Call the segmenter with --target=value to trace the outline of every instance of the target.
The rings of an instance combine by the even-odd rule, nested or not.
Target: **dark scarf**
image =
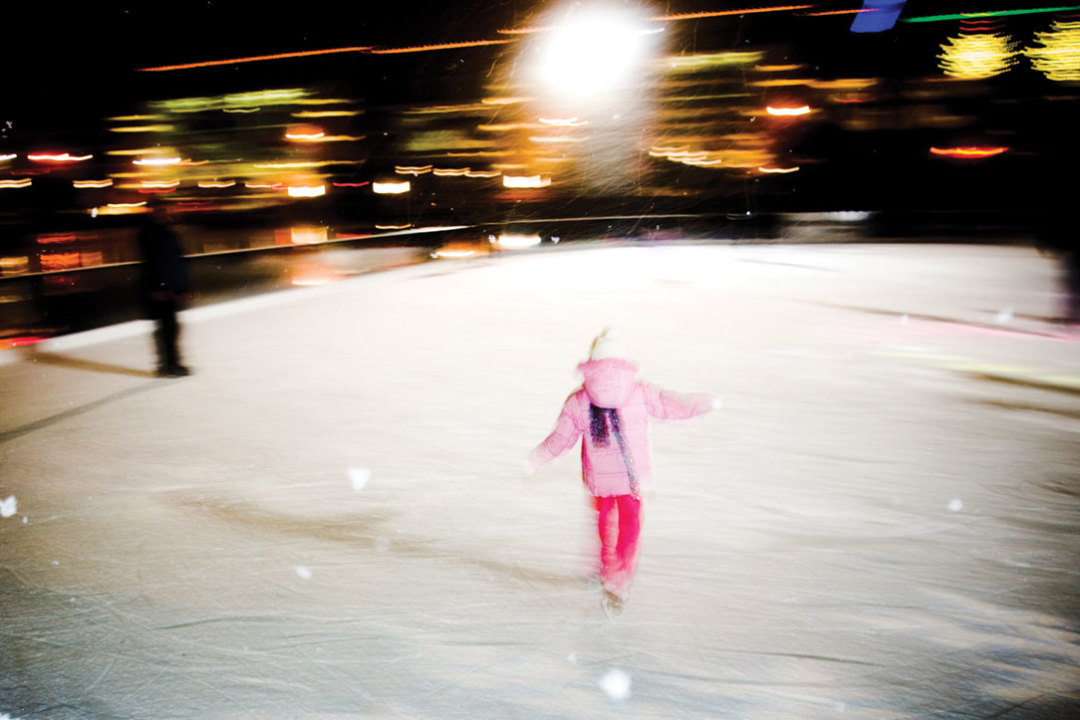
[[[590,403],[590,434],[593,441],[598,447],[607,447],[610,441],[609,436],[609,428],[614,435],[627,471],[632,494],[637,494],[637,484],[632,461],[626,448],[620,425],[619,417],[616,408],[600,408]]]

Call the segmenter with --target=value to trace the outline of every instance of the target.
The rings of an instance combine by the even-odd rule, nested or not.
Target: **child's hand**
[[[716,410],[722,409],[723,405],[723,399],[718,396],[713,397],[711,404],[711,409]]]

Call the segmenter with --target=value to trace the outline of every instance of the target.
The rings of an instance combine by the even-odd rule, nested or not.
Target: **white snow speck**
[[[962,500],[958,499],[952,499],[948,505],[948,509],[953,512],[958,512],[963,509],[963,504]]]
[[[576,664],[577,662],[577,657],[576,653],[572,652],[567,656],[567,662],[571,663],[572,664]]]
[[[296,566],[295,569],[296,574],[302,579],[307,580],[311,579],[312,575],[311,571],[307,568],[303,566]]]
[[[362,490],[370,479],[371,473],[368,468],[358,467],[351,467],[347,470],[353,489],[357,491]]]
[[[0,502],[0,516],[5,518],[13,516],[16,512],[17,508],[16,497],[12,495]]]
[[[900,323],[905,325],[909,323],[909,315],[905,314],[901,317]]]
[[[631,678],[626,672],[618,669],[611,669],[601,678],[599,684],[602,690],[611,698],[617,700],[622,700],[630,697],[631,685]]]
[[[996,322],[1000,324],[1008,323],[1012,321],[1014,314],[1013,308],[1007,308],[1002,310],[997,314],[996,318]]]

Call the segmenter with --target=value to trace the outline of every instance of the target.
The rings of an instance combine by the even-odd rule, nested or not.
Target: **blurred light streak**
[[[372,182],[372,191],[379,194],[402,194],[410,191],[411,185],[409,181],[401,182]]]
[[[283,229],[276,231],[275,236],[278,244],[292,244],[299,245],[322,244],[327,242],[328,238],[328,231],[326,227],[293,227],[286,230]]]
[[[503,175],[503,185],[508,188],[521,189],[526,189],[541,188],[550,186],[551,181],[549,177],[539,175],[521,176]]]
[[[1054,21],[1049,32],[1035,34],[1035,41],[1043,46],[1026,48],[1022,51],[1030,60],[1034,69],[1044,74],[1048,79],[1058,82],[1073,82],[1080,81],[1080,21]]]
[[[943,148],[931,147],[930,152],[935,155],[966,159],[983,158],[1002,154],[1008,151],[1009,147],[985,147],[967,146],[965,147]]]
[[[183,64],[141,68],[136,69],[142,72],[160,72],[191,69],[254,62],[342,53],[365,52],[373,49],[369,46],[355,46],[320,50],[304,51],[266,55],[250,56],[228,59],[198,62]]]
[[[505,249],[521,249],[538,246],[542,242],[541,237],[537,234],[502,233],[495,239],[494,244]]]
[[[321,130],[314,130],[306,131],[301,130],[297,131],[286,131],[285,138],[289,140],[300,141],[314,141],[319,139],[325,137],[325,132]]]
[[[799,171],[801,168],[797,166],[784,168],[762,166],[757,169],[761,172],[768,174],[786,174]]]
[[[223,108],[223,111],[227,113],[244,114],[248,114],[260,112],[261,108]]]
[[[495,178],[502,174],[501,171],[496,170],[484,171],[473,171],[471,170],[466,173],[466,177],[473,178]]]
[[[804,69],[808,66],[804,64],[790,64],[786,65],[757,65],[754,69],[760,72],[787,72]]]
[[[374,227],[380,230],[405,230],[410,228],[413,226],[407,223],[405,224],[392,225],[390,224],[375,224]]]
[[[759,13],[780,12],[792,10],[808,9],[816,6],[809,4],[807,5],[793,5],[766,7],[748,8],[733,10],[709,11],[652,17],[652,21],[663,22],[685,20],[693,20],[706,18]]]
[[[67,163],[65,162],[82,162],[92,159],[93,155],[72,156],[70,153],[53,154],[43,153],[27,154],[27,159],[36,162]]]
[[[477,255],[478,251],[474,249],[464,248],[459,249],[451,248],[445,248],[431,253],[432,257],[437,258],[458,259],[470,257]]]
[[[173,188],[180,186],[180,179],[174,179],[172,180],[145,180],[141,182],[141,187],[150,189]]]
[[[173,192],[178,188],[175,187],[167,187],[163,188],[142,188],[137,191],[140,194],[161,194]]]
[[[437,44],[396,48],[373,49],[369,51],[373,54],[396,54],[435,51],[505,44],[512,42],[509,40],[482,40],[478,41],[473,41]]]
[[[173,156],[174,157],[160,157],[140,158],[133,161],[134,165],[141,166],[159,167],[166,166],[178,165],[183,162],[182,158]]]
[[[17,158],[17,154],[13,153],[9,154],[6,154],[0,155],[0,161],[5,161]]]
[[[876,12],[879,8],[863,8],[861,9],[848,9],[842,10],[822,11],[802,13],[803,16],[812,17],[826,16],[843,15],[872,12]]]
[[[174,130],[174,126],[169,124],[157,124],[153,125],[132,126],[109,128],[110,132],[119,133],[132,133],[155,132],[170,132]]]
[[[795,107],[783,107],[767,106],[766,110],[767,114],[774,116],[801,116],[811,114],[811,108],[807,105]]]
[[[105,188],[113,186],[113,179],[104,179],[102,180],[73,180],[73,186],[76,188],[82,189]]]
[[[334,182],[331,184],[335,187],[355,188],[364,187],[370,185],[370,181],[365,181],[363,182],[357,182],[353,183],[347,182]]]
[[[434,176],[441,177],[463,177],[469,172],[470,168],[434,168],[432,172]]]
[[[588,120],[581,120],[577,117],[565,118],[547,118],[541,117],[537,119],[540,123],[556,127],[580,127],[588,124]]]
[[[432,165],[425,165],[423,166],[395,166],[395,173],[405,175],[405,174],[416,176],[429,173],[434,169]]]
[[[760,51],[734,51],[728,52],[681,56],[669,56],[662,59],[662,63],[674,72],[692,72],[707,68],[757,63],[764,57],[764,53]]]
[[[560,136],[529,136],[529,141],[540,144],[580,143],[585,141],[585,138],[562,135]]]
[[[326,186],[323,184],[310,186],[308,185],[288,186],[287,191],[289,197],[307,198],[323,196],[326,192]]]
[[[915,23],[960,20],[983,17],[996,17],[1069,11],[1080,10],[1080,4],[1071,6],[1064,6],[1009,10],[977,12],[928,16],[908,18],[903,22]]]
[[[29,178],[25,178],[21,179],[6,179],[0,180],[0,189],[26,188],[32,186],[32,180]]]
[[[941,47],[942,53],[937,56],[940,60],[939,65],[945,74],[956,79],[966,80],[987,79],[1001,74],[1009,70],[1016,62],[1016,57],[1020,54],[1015,43],[1009,36],[998,33],[974,33],[949,38]]]
[[[65,233],[41,233],[36,238],[37,244],[64,244],[78,241],[80,238],[76,233],[70,232]]]
[[[532,98],[526,97],[491,97],[489,98],[483,98],[480,103],[487,105],[503,105],[518,104],[532,100]]]
[[[29,271],[29,258],[26,256],[8,256],[4,257],[0,257],[0,275],[6,276],[23,274]]]
[[[295,162],[263,163],[253,163],[253,167],[261,169],[292,169],[318,167],[319,165],[324,164],[316,161],[299,161]]]
[[[363,112],[359,110],[327,110],[325,111],[303,111],[292,113],[292,117],[303,118],[317,118],[340,117],[348,117],[360,115]]]
[[[201,181],[197,183],[198,188],[211,189],[219,189],[233,187],[236,185],[236,181],[230,180],[228,181]]]

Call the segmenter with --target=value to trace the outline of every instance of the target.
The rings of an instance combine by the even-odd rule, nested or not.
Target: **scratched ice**
[[[298,718],[751,718],[755,720],[1037,719],[1078,716],[1080,464],[1080,344],[1059,332],[1058,270],[1053,259],[1027,247],[936,245],[613,246],[589,249],[562,244],[552,251],[421,265],[284,295],[279,301],[221,306],[216,315],[185,314],[183,346],[194,375],[178,380],[152,379],[152,341],[145,333],[86,345],[42,348],[38,360],[0,364],[0,498],[18,497],[19,516],[0,521],[0,718]],[[723,407],[696,419],[654,425],[654,486],[647,496],[640,563],[631,598],[619,616],[606,616],[594,576],[595,540],[575,452],[526,477],[521,458],[550,430],[595,332],[617,326],[647,379],[663,387],[722,395]],[[991,322],[1000,307],[1014,311],[1007,325]]]

